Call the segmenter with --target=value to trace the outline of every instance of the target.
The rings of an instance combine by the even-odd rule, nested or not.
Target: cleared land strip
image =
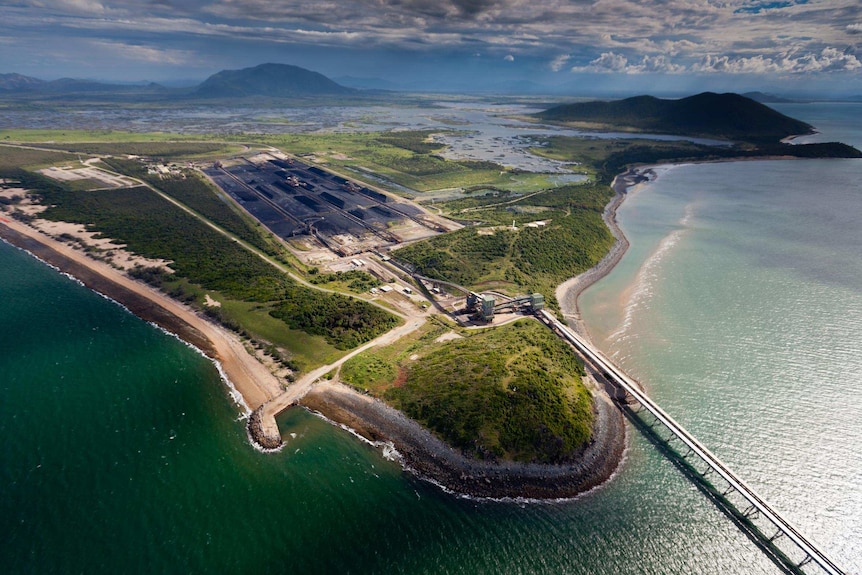
[[[389,345],[419,328],[426,320],[422,319],[412,319],[403,325],[396,328],[361,346],[333,363],[316,369],[308,373],[292,384],[280,395],[266,402],[260,409],[259,417],[263,438],[253,438],[264,445],[281,443],[281,437],[276,421],[277,415],[298,402],[301,398],[307,394],[318,380],[331,371],[338,368],[344,363],[355,356],[373,347]]]

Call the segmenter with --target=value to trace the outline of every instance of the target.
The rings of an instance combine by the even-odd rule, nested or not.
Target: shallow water
[[[652,396],[803,532],[849,571],[862,569],[862,456],[855,447],[862,439],[862,408],[849,397],[862,387],[862,203],[862,162],[855,160],[819,160],[677,166],[660,170],[658,180],[636,190],[619,211],[621,225],[633,246],[612,274],[582,296],[582,309],[595,341],[644,383]]]

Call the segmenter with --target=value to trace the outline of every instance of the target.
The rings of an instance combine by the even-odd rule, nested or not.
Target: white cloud
[[[849,34],[858,34],[862,33],[862,23],[853,23],[846,26],[846,29]]]
[[[738,57],[707,55],[701,62],[692,66],[690,71],[712,73],[716,72],[738,74],[798,74],[828,72],[850,72],[862,68],[862,62],[853,54],[843,52],[834,48],[826,47],[818,53],[802,53],[796,49],[780,54],[773,58],[761,55],[750,57]]]
[[[644,56],[638,61],[631,62],[624,55],[611,52],[605,52],[586,66],[572,68],[573,72],[623,73],[628,74],[658,73],[673,74],[681,73],[686,71],[686,66],[674,63],[663,55],[653,56]]]
[[[555,72],[558,72],[564,68],[571,58],[571,54],[565,54],[558,56],[551,61],[549,65],[550,69]]]
[[[604,52],[597,58],[590,62],[588,66],[584,67],[575,67],[571,70],[577,72],[582,71],[605,72],[624,72],[629,63],[625,56],[611,52]]]
[[[507,62],[514,62],[515,58],[512,54],[508,54],[502,59]]]

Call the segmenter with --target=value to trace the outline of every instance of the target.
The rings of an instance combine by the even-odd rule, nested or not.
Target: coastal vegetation
[[[282,349],[304,368],[314,364],[303,348],[308,335],[323,338],[315,345],[332,350],[327,355],[358,345],[392,328],[398,321],[394,316],[365,302],[307,288],[298,284],[270,263],[143,186],[80,193],[26,170],[6,170],[0,172],[0,177],[22,182],[48,208],[39,216],[51,220],[75,222],[127,246],[130,251],[148,258],[166,260],[170,270],[154,267],[136,269],[133,274],[179,299],[197,305],[230,328],[256,336],[248,315],[265,315],[279,320],[284,327],[276,333],[270,329],[268,342]],[[224,303],[221,308],[206,307],[203,302],[205,292]],[[255,305],[242,307],[230,302],[246,302]],[[320,356],[320,348],[314,354]]]
[[[409,346],[397,346],[350,360],[341,370],[342,379],[383,399],[432,431],[448,443],[474,458],[542,463],[561,463],[571,460],[590,438],[592,421],[591,398],[581,381],[583,369],[570,349],[547,328],[532,320],[521,320],[512,324],[488,330],[460,332],[459,337],[446,341],[434,341],[441,329],[432,330]]]
[[[553,294],[557,285],[595,265],[611,247],[613,239],[602,220],[602,211],[613,194],[607,185],[585,183],[554,188],[542,193],[522,198],[517,198],[503,206],[476,209],[463,207],[465,199],[440,204],[441,208],[452,217],[470,217],[477,225],[415,243],[395,251],[393,255],[414,265],[420,274],[477,289],[499,289],[513,294],[537,292],[545,294],[549,307],[558,307]]]
[[[580,161],[590,168],[597,181],[609,184],[615,176],[631,165],[670,162],[714,161],[751,158],[784,157],[807,158],[862,158],[862,152],[846,144],[833,142],[798,145],[778,143],[739,144],[724,146],[706,145],[683,141],[646,141],[642,139],[605,139],[559,136],[550,136],[537,141],[531,151],[538,155],[561,161]]]

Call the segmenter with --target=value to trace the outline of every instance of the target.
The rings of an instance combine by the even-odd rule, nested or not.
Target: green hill
[[[256,96],[279,98],[303,96],[351,94],[356,91],[340,85],[319,73],[295,66],[269,63],[239,70],[224,70],[213,75],[199,85],[192,95],[201,98],[230,98]]]
[[[617,101],[596,101],[562,105],[534,114],[542,121],[582,124],[588,127],[605,128],[611,126],[639,131],[757,142],[774,142],[789,136],[813,132],[812,126],[784,115],[763,104],[740,95],[731,93],[721,94],[707,92],[677,100],[660,99],[650,96],[640,96]]]

